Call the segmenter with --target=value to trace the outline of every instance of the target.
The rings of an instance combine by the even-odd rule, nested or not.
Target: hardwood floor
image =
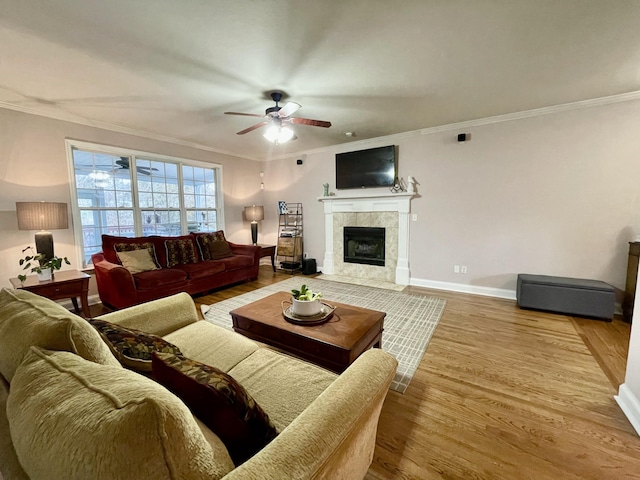
[[[640,479],[640,439],[612,397],[624,378],[630,326],[618,319],[611,323],[518,309],[514,301],[411,287],[405,293],[436,296],[447,300],[445,311],[416,374],[405,393],[389,392],[381,414],[375,455],[367,479],[506,479],[563,479]],[[258,280],[195,298],[197,304],[211,304],[290,277],[287,273],[272,273],[270,266],[262,266]]]
[[[416,294],[431,294],[448,300],[445,311],[416,374],[404,396],[390,390],[381,415],[376,452],[368,479],[623,479],[640,478],[640,440],[613,398],[624,374],[630,327],[619,320],[610,323],[531,311],[520,310],[513,301],[409,287],[406,292]]]

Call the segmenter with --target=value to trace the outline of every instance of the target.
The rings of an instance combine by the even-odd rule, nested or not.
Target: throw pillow
[[[276,428],[264,411],[244,388],[230,376],[214,367],[175,355],[155,352],[153,356],[153,377],[183,400],[195,416],[211,429],[224,443],[235,465],[238,466],[256,453],[277,436]]]
[[[117,255],[122,252],[129,252],[139,250],[148,250],[153,261],[156,267],[161,268],[157,260],[155,250],[153,243],[149,242],[137,243],[129,242],[123,242],[114,244],[114,249]]]
[[[208,244],[214,241],[226,241],[224,234],[224,231],[220,230],[219,231],[207,233],[195,233],[196,241],[202,260],[211,260]]]
[[[158,269],[158,268],[152,258],[150,251],[147,249],[136,249],[138,250],[118,252],[117,255],[123,266],[132,274],[144,272]]]
[[[208,243],[209,251],[211,260],[216,260],[224,258],[232,257],[233,254],[229,245],[227,241],[213,241]]]
[[[181,356],[182,354],[179,348],[159,336],[139,331],[140,330],[125,328],[117,324],[98,319],[88,319],[89,323],[98,331],[113,353],[123,366],[143,373],[152,371],[152,352],[163,352],[170,353]]]
[[[165,245],[167,257],[167,266],[170,268],[177,265],[196,263],[197,261],[193,242],[191,238],[185,239],[177,239],[165,240]]]

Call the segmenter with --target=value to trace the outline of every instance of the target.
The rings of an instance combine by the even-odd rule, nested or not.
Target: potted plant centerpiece
[[[319,292],[315,293],[308,289],[307,285],[303,284],[299,290],[295,289],[291,289],[292,301],[291,312],[296,315],[303,316],[311,316],[319,314],[322,308],[322,303],[319,301],[323,294]]]
[[[70,265],[70,262],[66,256],[62,258],[55,256],[45,261],[45,255],[41,253],[37,254],[34,254],[32,246],[29,246],[22,250],[22,254],[29,250],[30,253],[23,258],[19,260],[19,265],[23,267],[23,270],[30,270],[31,273],[37,273],[39,281],[44,281],[51,280],[54,271],[61,269],[63,261],[66,265]],[[18,279],[22,282],[24,282],[28,276],[24,275],[18,275]]]

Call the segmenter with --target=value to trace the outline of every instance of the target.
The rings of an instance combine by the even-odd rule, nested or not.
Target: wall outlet
[[[454,273],[460,273],[460,266],[458,265],[454,265]]]
[[[465,274],[467,273],[467,266],[461,266],[460,269],[460,273]]]
[[[417,214],[412,214],[412,221],[416,222],[418,218]]]

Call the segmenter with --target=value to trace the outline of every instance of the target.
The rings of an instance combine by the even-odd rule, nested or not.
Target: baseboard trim
[[[412,278],[410,278],[410,285],[433,289],[450,291],[464,293],[515,300],[516,300],[516,291],[514,290],[500,289],[496,288],[454,283]]]
[[[618,395],[615,395],[614,398],[636,431],[637,434],[640,435],[640,401],[625,384],[620,385]]]
[[[409,280],[409,285],[440,290],[449,291],[472,294],[507,299],[512,300],[516,300],[516,291],[514,290],[501,289],[489,287],[473,286],[474,285],[452,283],[421,279],[411,277]],[[322,266],[318,266],[317,269],[318,273],[322,273]]]

